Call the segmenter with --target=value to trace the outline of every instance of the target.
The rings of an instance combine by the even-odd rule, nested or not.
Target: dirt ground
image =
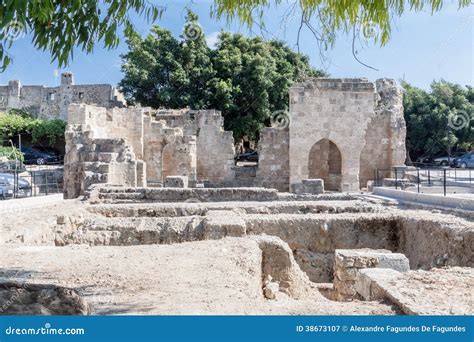
[[[286,296],[271,301],[264,298],[261,287],[261,252],[256,243],[249,238],[227,238],[215,241],[202,241],[168,245],[110,247],[68,246],[64,247],[42,246],[2,246],[2,265],[0,275],[9,279],[44,284],[51,284],[74,288],[91,306],[91,312],[98,315],[145,314],[151,315],[194,314],[319,314],[349,315],[392,314],[396,313],[391,306],[372,302],[359,302],[341,303],[328,300],[315,288],[312,297],[296,300]]]
[[[390,315],[400,313],[393,304],[365,301],[338,302],[330,299],[331,284],[318,284],[307,281],[308,295],[295,299],[281,292],[274,301],[266,299],[262,290],[262,251],[255,239],[248,237],[229,237],[217,240],[198,241],[173,244],[126,246],[98,246],[80,245],[54,246],[55,224],[59,215],[84,215],[86,204],[74,200],[64,201],[59,197],[37,198],[31,201],[0,203],[0,282],[8,280],[38,284],[50,284],[73,288],[90,306],[92,315],[171,315],[175,314],[252,315],[267,314],[276,315]]]

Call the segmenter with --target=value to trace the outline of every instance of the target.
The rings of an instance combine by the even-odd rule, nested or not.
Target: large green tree
[[[470,87],[465,87],[442,80],[432,83],[430,91],[417,88],[405,82],[403,84],[405,92],[404,97],[404,113],[407,124],[407,146],[412,160],[422,155],[435,155],[439,153],[449,153],[456,149],[469,149],[474,146],[474,89]]]
[[[223,111],[225,128],[233,131],[236,138],[247,136],[252,139],[256,139],[261,128],[270,124],[272,114],[281,115],[288,109],[288,89],[291,84],[308,76],[324,76],[324,73],[311,67],[306,57],[293,51],[280,41],[265,41],[260,38],[250,38],[242,35],[222,32],[219,36],[215,50],[208,48],[196,17],[193,13],[189,12],[183,34],[180,39],[173,38],[169,31],[155,26],[145,39],[135,35],[129,42],[129,52],[123,56],[124,62],[123,67],[124,77],[120,85],[128,101],[158,108],[163,107],[176,108],[189,107],[193,109],[213,108]]]
[[[107,48],[117,47],[119,40],[119,31],[123,31],[126,37],[133,35],[133,24],[130,18],[132,13],[137,13],[155,21],[165,8],[157,6],[146,0],[22,0],[0,1],[0,71],[5,68],[12,60],[8,50],[17,38],[25,33],[32,33],[32,43],[36,48],[50,52],[53,60],[57,60],[60,66],[67,64],[75,47],[90,53],[98,42],[103,42]],[[384,43],[388,41],[391,30],[391,23],[394,18],[408,11],[419,11],[429,9],[432,13],[440,10],[445,0],[395,0],[385,1],[363,0],[300,0],[290,4],[289,16],[300,15],[300,27],[306,26],[327,47],[333,44],[339,31],[354,32],[363,32],[363,38],[370,39]],[[214,0],[212,12],[218,17],[239,18],[241,22],[251,25],[256,19],[261,22],[264,12],[272,5],[282,4],[283,0]],[[472,0],[457,0],[460,8],[470,5]]]

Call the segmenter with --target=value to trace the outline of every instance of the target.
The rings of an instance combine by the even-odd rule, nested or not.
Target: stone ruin
[[[12,80],[6,85],[0,86],[0,111],[5,111],[11,108],[25,109],[36,118],[51,119],[59,119],[67,121],[68,115],[68,106],[72,103],[94,104],[108,108],[125,106],[126,102],[122,94],[116,89],[108,84],[86,84],[76,85],[74,81],[74,74],[67,72],[61,74],[61,81],[59,86],[51,87],[46,87],[42,85],[22,85],[19,80]]]
[[[234,143],[231,132],[224,131],[221,113],[211,110],[154,110],[147,108],[107,108],[83,104],[70,104],[66,141],[64,196],[70,200],[21,211],[4,212],[0,206],[0,248],[4,251],[0,273],[0,298],[10,305],[0,306],[0,314],[154,315],[191,314],[239,315],[258,314],[319,315],[472,315],[474,311],[472,291],[474,284],[474,215],[463,208],[446,210],[396,202],[353,191],[365,186],[376,168],[387,168],[403,162],[405,155],[401,92],[392,80],[379,80],[374,84],[362,79],[314,79],[290,88],[289,125],[264,128],[260,135],[258,167],[245,172],[234,164]],[[60,311],[53,303],[69,303]]]
[[[66,198],[74,198],[83,194],[92,184],[103,183],[145,187],[162,186],[168,176],[182,176],[187,178],[187,182],[192,188],[198,180],[205,180],[216,186],[222,185],[233,179],[234,151],[232,133],[223,131],[222,115],[214,110],[199,111],[185,110],[152,110],[148,108],[106,108],[74,103],[69,109],[68,125],[66,132],[65,181],[64,193]]]
[[[362,79],[311,79],[290,88],[290,109],[276,125],[262,130],[258,147],[259,161],[257,170],[237,168],[234,161],[235,151],[232,133],[224,131],[222,117],[219,112],[212,110],[153,110],[149,108],[108,108],[82,104],[71,104],[69,110],[66,137],[65,174],[64,198],[74,198],[84,194],[91,185],[98,183],[145,187],[154,187],[166,184],[213,187],[264,187],[299,193],[322,193],[325,189],[333,191],[355,191],[367,186],[377,169],[387,169],[405,162],[405,123],[403,118],[402,95],[401,90],[393,80],[382,79],[372,83]],[[185,177],[185,180],[166,182],[166,177]]]

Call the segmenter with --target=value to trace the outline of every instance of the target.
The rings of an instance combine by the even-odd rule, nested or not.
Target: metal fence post
[[[417,190],[419,194],[420,192],[420,170],[421,169],[417,168]]]
[[[34,184],[32,184],[34,195],[35,198],[37,194],[36,193],[36,175],[35,171],[32,171],[33,182],[32,183]]]
[[[430,172],[429,168],[428,171],[428,184],[431,185]]]
[[[443,184],[444,192],[444,196],[446,196],[446,169],[443,170],[444,172],[443,171],[444,175],[444,179]]]
[[[395,189],[398,189],[397,185],[398,181],[397,169],[395,166],[394,170],[395,168]]]

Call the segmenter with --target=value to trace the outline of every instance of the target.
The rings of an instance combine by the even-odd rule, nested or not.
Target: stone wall
[[[96,138],[87,125],[68,125],[65,135],[66,145],[66,151],[64,163],[64,198],[75,198],[86,193],[90,186],[97,183],[126,185],[131,186],[142,186],[146,185],[144,175],[146,166],[142,161],[137,160],[132,148],[125,139],[117,138]]]
[[[258,145],[259,163],[256,176],[257,178],[256,182],[261,186],[278,189],[280,191],[289,191],[289,131],[287,127],[283,129],[267,127],[260,132],[260,139]]]
[[[290,88],[290,128],[264,128],[260,134],[258,170],[243,181],[237,177],[234,162],[234,143],[231,132],[223,131],[223,117],[216,110],[153,110],[149,108],[111,108],[72,104],[69,114],[69,125],[83,125],[82,131],[92,131],[94,138],[123,139],[133,150],[135,158],[145,163],[146,181],[149,186],[161,186],[166,176],[186,176],[189,180],[189,186],[203,182],[211,187],[222,186],[263,186],[285,191],[299,189],[305,179],[321,180],[327,190],[336,191],[356,191],[365,186],[377,169],[388,169],[393,166],[403,164],[406,153],[404,142],[406,132],[402,104],[402,94],[395,81],[383,79],[373,83],[360,79],[311,79]]]
[[[374,84],[363,78],[355,79],[311,79],[290,88],[289,171],[290,184],[295,185],[308,178],[322,178],[327,185],[334,190],[355,191],[366,185],[367,180],[372,179],[375,169],[380,168],[387,169],[394,165],[403,164],[406,153],[404,144],[405,134],[401,92],[393,80],[379,80]]]
[[[69,110],[66,155],[74,153],[96,153],[92,146],[97,144],[96,139],[117,139],[133,153],[133,160],[137,161],[144,174],[137,174],[138,178],[143,177],[143,181],[131,182],[126,174],[123,179],[116,174],[113,179],[109,176],[101,178],[96,176],[97,183],[122,184],[146,184],[150,186],[161,186],[167,176],[187,176],[191,187],[199,180],[207,180],[217,185],[233,178],[234,151],[232,133],[224,131],[222,127],[222,118],[219,112],[213,111],[172,110],[166,111],[147,108],[107,108],[81,104],[71,104]],[[65,190],[66,196],[76,196],[84,193],[90,182],[79,184],[78,179],[84,179],[83,168],[79,166],[77,174],[73,174],[73,168],[66,176],[76,180],[69,184],[74,184],[75,190]],[[76,160],[74,156],[69,156],[65,161],[65,167],[70,168],[69,164],[88,162],[88,159]],[[89,145],[79,151],[75,150],[74,144]]]
[[[223,130],[223,118],[219,112],[214,110],[193,110],[184,109],[180,110],[160,110],[156,111],[155,119],[165,121],[167,126],[174,127],[180,127],[183,131],[185,135],[191,135],[196,136],[196,157],[197,181],[208,181],[214,185],[221,185],[233,180],[234,176],[233,169],[235,152],[232,132]]]
[[[367,186],[367,181],[374,179],[374,171],[378,169],[387,169],[392,166],[405,164],[406,154],[405,140],[406,136],[406,126],[403,115],[403,99],[401,90],[394,80],[384,79],[376,80],[376,87],[378,95],[376,101],[375,114],[370,120],[368,124],[364,147],[361,153],[360,160],[360,169],[359,180],[361,188]]]
[[[21,108],[26,110],[36,117],[48,119],[61,119],[67,122],[68,106],[72,103],[78,103],[93,104],[108,108],[125,106],[125,102],[121,93],[108,84],[74,85],[74,76],[70,73],[63,73],[61,76],[61,82],[60,86],[54,87],[47,87],[40,85],[22,85],[20,81],[15,80],[8,83],[8,85],[0,86],[0,111],[5,111],[11,108]]]

